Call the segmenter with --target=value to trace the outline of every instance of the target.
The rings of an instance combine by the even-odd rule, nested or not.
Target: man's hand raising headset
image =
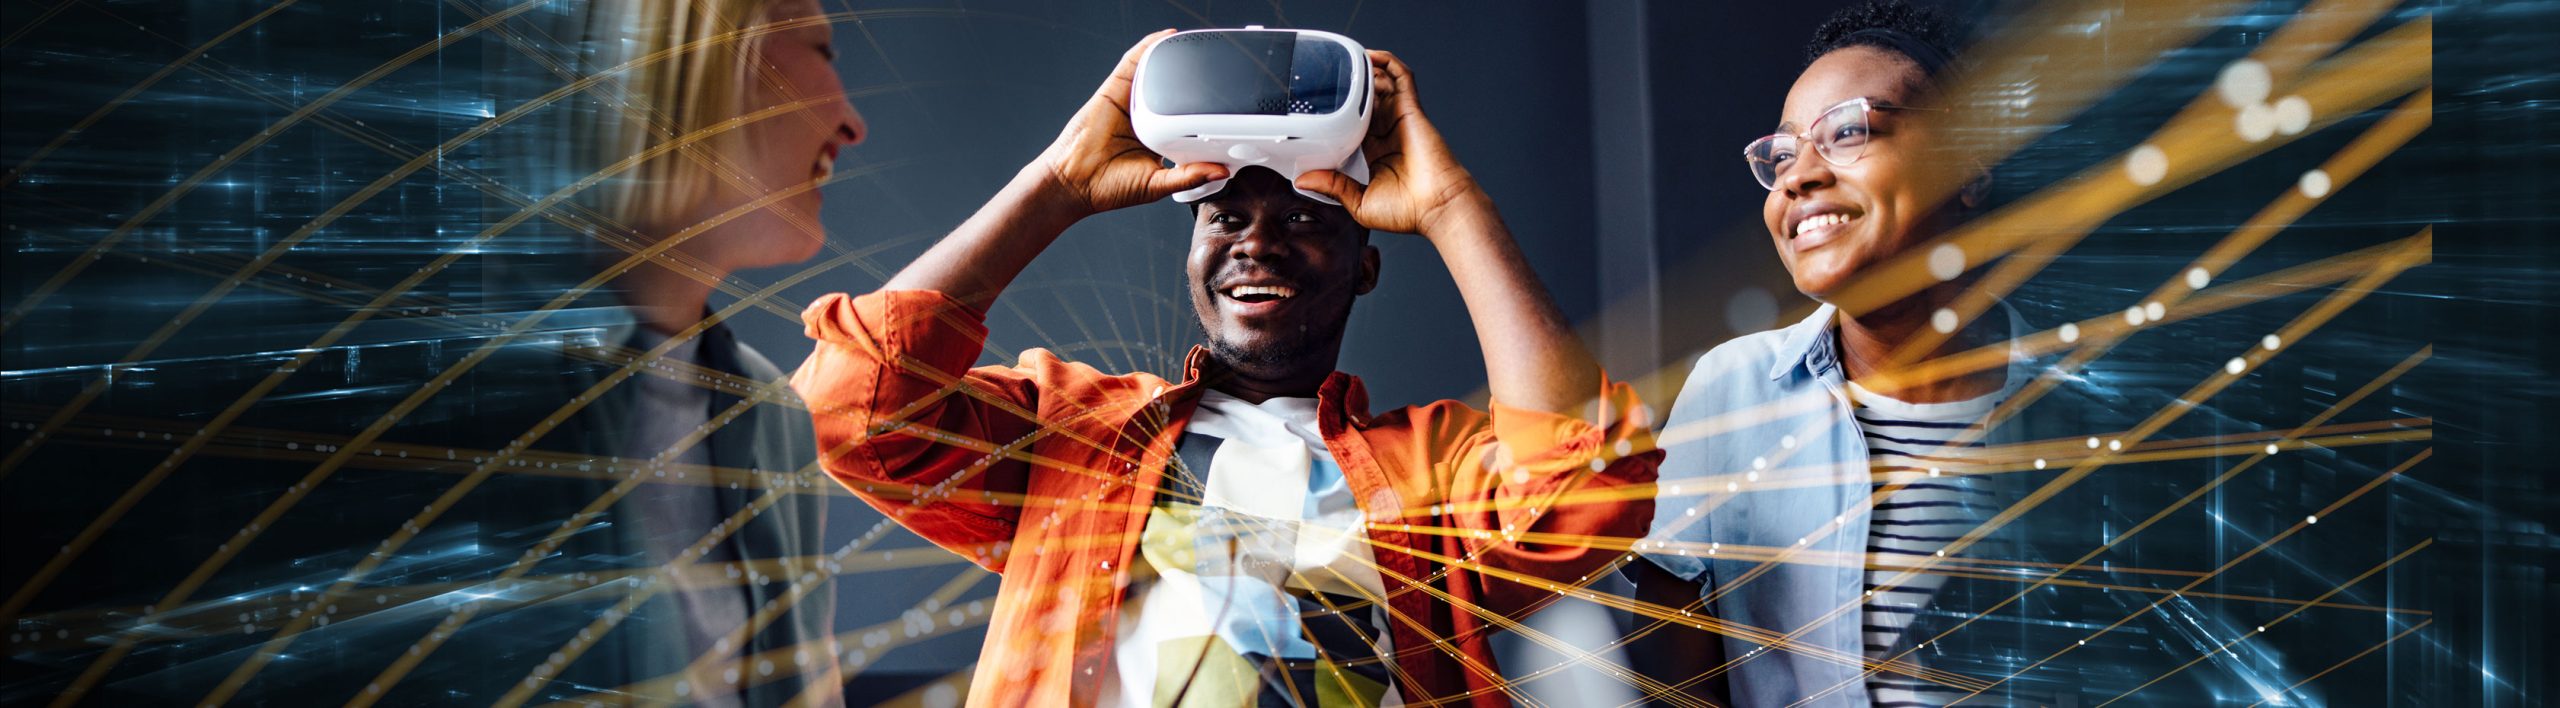
[[[1128,50],[1116,68],[1037,160],[1068,200],[1090,214],[1158,201],[1178,192],[1229,176],[1227,167],[1212,163],[1195,163],[1166,168],[1158,155],[1144,146],[1135,135],[1130,118],[1131,87],[1137,64],[1148,47],[1177,31],[1168,28],[1149,35]]]
[[[1419,106],[1410,69],[1390,52],[1370,50],[1373,84],[1379,112],[1373,116],[1363,147],[1371,162],[1372,183],[1365,186],[1334,170],[1318,170],[1299,176],[1298,187],[1335,198],[1364,226],[1375,230],[1428,235],[1450,219],[1490,211],[1489,203],[1470,174],[1459,165]],[[1138,141],[1130,122],[1130,92],[1136,65],[1148,47],[1175,32],[1167,29],[1147,36],[1126,52],[1121,62],[1037,160],[1062,193],[1088,214],[1153,202],[1230,174],[1226,166],[1207,162],[1164,167],[1161,158]]]
[[[1335,170],[1309,171],[1295,179],[1296,187],[1335,198],[1364,226],[1373,230],[1417,234],[1430,238],[1453,229],[1477,227],[1469,220],[1493,217],[1491,202],[1468,171],[1458,163],[1438,132],[1422,112],[1410,69],[1389,51],[1369,50],[1376,101],[1381,110],[1373,115],[1362,149],[1370,161],[1371,181],[1365,186]]]

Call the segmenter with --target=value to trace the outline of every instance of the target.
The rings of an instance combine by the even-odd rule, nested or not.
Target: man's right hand
[[[1035,164],[1045,169],[1053,186],[1088,215],[1161,200],[1173,194],[1229,175],[1224,165],[1199,163],[1162,168],[1162,158],[1139,142],[1130,123],[1130,94],[1137,62],[1149,46],[1176,32],[1169,28],[1147,36],[1129,50],[1113,72],[1069,122],[1054,143],[1041,154]]]
[[[1101,212],[1155,201],[1228,175],[1224,165],[1194,164],[1165,169],[1160,158],[1136,139],[1129,118],[1130,89],[1138,59],[1147,47],[1174,31],[1167,30],[1150,35],[1129,51],[1112,74],[1071,120],[1055,142],[971,217],[883,285],[881,290],[934,290],[983,310],[1048,246],[1078,220]]]

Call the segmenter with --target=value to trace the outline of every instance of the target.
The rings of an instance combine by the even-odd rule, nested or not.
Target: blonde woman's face
[[[819,187],[827,182],[839,153],[867,137],[867,126],[846,97],[834,65],[833,32],[816,0],[776,0],[751,25],[792,25],[762,37],[759,47],[749,54],[741,116],[780,111],[741,127],[739,140],[721,142],[719,158],[730,174],[711,173],[703,182],[713,193],[693,216],[697,223],[752,208],[686,242],[682,250],[731,270],[797,263],[817,254],[826,240],[818,219],[822,198]]]

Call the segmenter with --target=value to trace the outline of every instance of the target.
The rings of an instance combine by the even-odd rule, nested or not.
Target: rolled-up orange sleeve
[[[1039,388],[1033,377],[1009,367],[972,367],[988,335],[981,312],[937,291],[886,291],[857,296],[831,293],[811,303],[802,315],[807,335],[816,341],[814,351],[793,375],[792,386],[811,409],[823,470],[859,497],[926,539],[999,573],[1018,522],[1030,466],[1006,453],[1002,446],[1035,430]]]
[[[1458,436],[1449,474],[1454,508],[1465,510],[1449,519],[1462,529],[1485,531],[1468,541],[1468,550],[1485,566],[1561,583],[1575,583],[1624,553],[1606,542],[1642,538],[1652,518],[1652,488],[1662,453],[1655,448],[1642,406],[1630,384],[1607,381],[1595,399],[1589,419],[1493,403],[1469,435]],[[1472,573],[1485,607],[1514,616],[1555,595],[1548,588],[1489,573]]]

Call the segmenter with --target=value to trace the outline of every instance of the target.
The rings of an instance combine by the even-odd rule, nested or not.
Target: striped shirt
[[[1960,461],[1952,442],[1968,429],[1984,418],[2002,398],[1999,393],[1951,403],[1910,403],[1879,395],[1850,382],[1847,387],[1856,418],[1868,448],[1871,469],[1879,475],[1874,491],[1886,494],[1873,508],[1868,526],[1866,592],[1862,615],[1864,654],[1873,663],[1900,656],[1901,664],[1916,669],[1925,651],[1910,651],[1914,643],[1929,640],[1926,632],[1910,632],[1914,620],[1946,582],[1945,575],[1924,573],[1894,580],[1914,565],[1937,554],[1994,512],[1992,497],[1963,475],[1942,473]],[[1909,668],[1874,672],[1865,679],[1874,706],[1902,708],[1945,705],[1966,692],[1913,677]]]

